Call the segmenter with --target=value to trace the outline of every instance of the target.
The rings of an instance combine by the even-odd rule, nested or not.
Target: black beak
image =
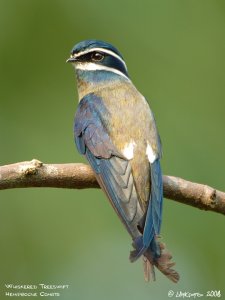
[[[66,60],[66,63],[72,63],[78,60],[74,57],[72,56]]]

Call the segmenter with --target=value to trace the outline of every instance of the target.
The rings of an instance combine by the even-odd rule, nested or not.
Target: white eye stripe
[[[76,58],[89,53],[96,51],[100,51],[107,54],[111,55],[120,60],[123,64],[126,70],[127,70],[127,67],[123,59],[118,55],[112,51],[104,48],[91,48],[93,49],[89,49],[78,53],[76,55],[76,53],[72,56]]]
[[[125,74],[120,71],[116,69],[112,68],[97,64],[89,62],[81,63],[82,62],[78,62],[75,64],[75,68],[79,70],[90,71],[102,70],[103,71],[112,72],[116,74],[124,77],[128,80],[130,81],[130,80]]]

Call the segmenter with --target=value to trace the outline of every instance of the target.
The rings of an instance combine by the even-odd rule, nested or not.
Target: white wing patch
[[[147,143],[146,154],[150,163],[153,163],[157,157],[157,155],[153,150],[153,149],[149,143],[149,142]]]
[[[137,144],[133,141],[129,142],[131,143],[126,144],[123,150],[122,151],[123,154],[125,158],[127,158],[129,160],[133,158],[134,156],[134,148],[136,145]]]

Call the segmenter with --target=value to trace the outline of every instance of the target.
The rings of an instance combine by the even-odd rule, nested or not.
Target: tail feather
[[[171,253],[167,250],[165,244],[159,241],[158,237],[156,237],[153,242],[144,254],[143,252],[144,273],[144,277],[146,281],[151,281],[151,280],[155,281],[155,275],[154,266],[155,266],[169,279],[175,283],[177,283],[178,282],[180,277],[178,273],[173,269],[172,268],[175,264],[175,263],[171,261],[172,257]],[[137,259],[137,253],[139,254],[140,253],[140,249],[139,247],[141,246],[140,239],[138,239],[138,243],[134,241],[133,246],[136,250],[131,251],[130,256],[131,263]],[[154,251],[157,250],[157,252]]]
[[[157,280],[156,279],[154,265],[152,264],[151,263],[145,256],[143,256],[143,260],[144,274],[144,278],[146,282],[153,281]]]
[[[138,236],[137,238],[133,240],[132,247],[133,245],[134,251],[133,249],[130,253],[130,257],[129,258],[131,262],[134,262],[147,251],[148,247],[147,249],[143,244],[143,240],[142,236]]]
[[[156,267],[173,282],[176,283],[179,281],[180,277],[178,273],[173,269],[171,268],[176,264],[170,260],[172,260],[172,256],[171,254],[166,248],[164,243],[158,241],[160,249],[161,249],[161,254],[160,256],[155,262]]]

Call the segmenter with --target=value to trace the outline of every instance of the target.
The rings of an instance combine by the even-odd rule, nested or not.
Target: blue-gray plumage
[[[178,273],[172,269],[171,256],[165,249],[164,245],[159,240],[159,236],[162,217],[163,187],[160,163],[161,153],[161,145],[154,117],[146,100],[137,90],[129,78],[126,65],[119,51],[110,44],[95,40],[88,40],[75,45],[68,60],[74,64],[77,78],[79,99],[79,105],[76,113],[74,126],[75,142],[80,153],[86,156],[95,173],[99,183],[119,217],[132,237],[134,250],[131,252],[130,259],[134,261],[143,255],[145,266],[145,276],[147,280],[151,276],[155,279],[154,270],[154,265],[175,283],[179,278]]]

